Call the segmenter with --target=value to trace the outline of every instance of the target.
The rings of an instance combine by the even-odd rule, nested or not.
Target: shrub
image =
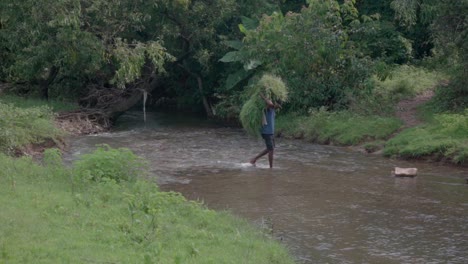
[[[79,179],[99,181],[103,180],[103,178],[112,179],[118,182],[123,180],[126,181],[133,180],[140,176],[144,176],[145,175],[147,163],[141,158],[135,155],[133,152],[126,148],[115,149],[105,144],[99,146],[93,153],[82,155],[78,161],[74,164],[75,174]]]
[[[363,114],[367,114],[392,115],[394,112],[394,106],[400,99],[413,97],[426,91],[435,88],[437,85],[444,77],[441,73],[427,70],[421,67],[402,65],[392,70],[389,75],[382,79],[376,75],[375,75],[367,81],[367,85],[371,88],[364,91],[357,96],[351,99],[352,101],[350,109],[355,112]]]
[[[31,143],[40,143],[48,139],[57,139],[61,134],[60,130],[55,127],[53,121],[53,114],[50,108],[43,106],[23,109],[12,106],[14,105],[0,103],[0,151],[7,153]]]
[[[443,77],[440,73],[435,72],[427,70],[421,67],[417,67],[404,65],[398,67],[393,70],[389,77],[384,80],[379,80],[374,77],[376,82],[376,89],[382,93],[386,93],[394,96],[401,97],[414,96],[427,90],[434,88]]]

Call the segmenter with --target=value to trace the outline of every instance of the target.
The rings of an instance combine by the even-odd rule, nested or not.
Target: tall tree
[[[0,33],[1,45],[0,49],[7,50],[8,64],[1,64],[4,75],[10,82],[33,84],[32,89],[40,88],[40,94],[48,99],[51,87],[55,89],[55,94],[62,95],[73,93],[78,95],[95,93],[100,96],[88,96],[88,106],[111,107],[112,101],[104,98],[128,96],[136,91],[134,83],[145,73],[144,69],[146,66],[147,78],[154,78],[154,74],[164,72],[164,63],[172,59],[157,36],[147,39],[141,39],[137,33],[144,29],[143,22],[151,17],[151,6],[171,2],[162,0],[149,3],[145,1],[115,0],[83,0],[35,1],[27,0],[18,2],[2,1],[0,3],[1,28]],[[120,92],[115,92],[116,88],[120,88]],[[174,1],[173,6],[179,5]]]
[[[242,1],[225,0],[221,1],[193,0],[188,2],[188,9],[178,10],[159,5],[157,15],[148,27],[153,27],[154,31],[163,32],[165,42],[169,52],[176,57],[176,66],[170,68],[170,77],[165,80],[165,95],[178,98],[179,104],[191,106],[201,105],[208,116],[214,115],[214,110],[211,105],[218,100],[217,95],[221,86],[221,82],[225,77],[225,64],[219,62],[219,58],[227,51],[228,47],[224,44],[227,39],[235,38],[240,35],[237,29],[242,15],[260,17],[264,13],[270,13],[274,10],[279,10],[278,4],[283,1],[272,0]]]
[[[264,16],[257,27],[251,20],[241,26],[241,31],[245,32],[245,37],[239,47],[231,45],[238,50],[226,54],[221,61],[238,63],[241,68],[235,76],[248,76],[242,75],[242,71],[266,71],[274,73],[282,77],[290,89],[290,103],[286,106],[289,110],[304,113],[313,108],[324,106],[334,109],[346,107],[349,94],[355,93],[364,88],[364,80],[370,75],[368,60],[359,56],[359,51],[352,48],[353,43],[349,41],[349,35],[348,26],[359,22],[359,17],[352,1],[340,5],[335,1],[310,0],[308,6],[303,8],[300,13],[288,13],[284,15],[280,13],[275,13],[269,16]],[[237,84],[243,85],[240,77],[228,79],[227,86],[232,87]]]

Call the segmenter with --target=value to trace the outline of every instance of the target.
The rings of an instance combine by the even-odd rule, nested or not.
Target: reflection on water
[[[152,170],[163,190],[181,191],[187,198],[202,201],[210,208],[229,211],[246,218],[256,225],[263,226],[266,222],[274,236],[288,247],[297,258],[299,263],[468,263],[468,196],[468,187],[463,180],[467,175],[466,169],[392,160],[357,153],[345,148],[308,144],[304,142],[278,139],[275,157],[275,169],[269,170],[266,159],[260,160],[255,168],[248,165],[247,161],[264,147],[261,141],[247,137],[241,130],[221,127],[200,120],[149,113],[147,124],[143,124],[141,113],[131,113],[122,117],[114,132],[93,136],[80,137],[73,139],[70,159],[92,150],[96,144],[106,143],[114,147],[127,147],[150,161]],[[419,175],[415,178],[394,178],[390,172],[395,167],[418,167]]]

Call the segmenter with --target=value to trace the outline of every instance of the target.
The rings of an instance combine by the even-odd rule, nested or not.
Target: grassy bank
[[[46,151],[43,165],[39,165],[28,158],[13,159],[0,153],[0,202],[2,206],[0,219],[0,263],[256,263],[294,263],[285,249],[276,242],[252,227],[246,222],[226,213],[219,213],[208,209],[197,203],[185,200],[180,194],[159,191],[157,185],[140,179],[144,176],[144,162],[127,150],[101,148],[95,152],[84,157],[71,168],[64,168],[58,151],[50,150]]]
[[[332,112],[321,109],[313,111],[309,114],[300,116],[289,114],[279,115],[277,121],[277,133],[286,138],[298,138],[322,144],[347,145],[345,146],[358,145],[368,152],[383,150],[384,156],[408,159],[425,159],[431,161],[445,161],[449,163],[464,165],[468,164],[468,109],[461,113],[449,112],[440,113],[437,106],[438,102],[434,101],[420,107],[419,118],[425,121],[425,124],[403,130],[402,121],[395,117],[395,107],[400,100],[410,98],[434,88],[444,78],[443,74],[414,67],[402,66],[395,69],[386,80],[372,79],[374,87],[371,94],[363,94],[360,98],[356,98],[348,111]],[[439,89],[445,89],[442,85]]]
[[[68,102],[53,100],[46,101],[41,99],[30,97],[22,97],[14,95],[5,95],[0,95],[0,103],[13,105],[14,107],[23,108],[23,109],[28,108],[47,107],[52,111],[57,113],[58,112],[69,111],[79,109],[78,105]]]
[[[385,144],[384,155],[389,156],[393,156],[405,158],[424,158],[435,161],[444,160],[457,164],[468,164],[468,109],[463,113],[458,113],[435,114],[426,124],[405,130],[391,139]]]
[[[365,116],[345,111],[341,112],[328,112],[324,110],[313,111],[309,116],[301,116],[287,115],[279,116],[277,122],[277,132],[285,137],[296,138],[301,138],[313,142],[324,144],[347,145],[356,145],[366,142],[386,139],[401,126],[401,121],[395,118],[376,116]]]
[[[56,140],[62,135],[62,131],[55,127],[54,122],[54,114],[49,107],[44,106],[29,108],[19,108],[11,104],[7,104],[0,102],[0,152],[11,154],[20,149],[30,144],[34,144],[41,143],[47,140]]]
[[[0,215],[0,263],[240,263],[293,263],[293,259],[281,245],[246,222],[227,213],[212,211],[197,203],[185,200],[179,193],[161,192],[155,184],[144,180],[147,170],[145,162],[128,150],[100,147],[93,154],[83,156],[70,168],[64,167],[59,152],[53,149],[46,150],[43,164],[38,164],[28,157],[14,158],[1,153],[11,154],[14,150],[25,146],[59,138],[63,133],[54,126],[54,111],[71,110],[65,105],[32,99],[22,100],[14,96],[0,98],[0,181],[0,201],[2,208]]]
[[[468,165],[468,110],[463,113],[457,113],[435,114],[424,124],[416,127],[400,130],[402,122],[396,118],[377,116],[366,116],[348,112],[335,112],[317,111],[307,116],[282,115],[277,118],[277,131],[282,137],[302,139],[312,142],[347,146],[358,145],[368,152],[383,150],[384,156],[408,159],[425,159],[429,161],[443,161],[454,164]]]
[[[21,97],[13,95],[8,95],[2,94],[0,97],[0,152],[12,154],[18,151],[21,153],[21,149],[32,144],[36,144],[51,140],[56,141],[60,139],[65,133],[57,128],[54,122],[55,117],[58,112],[77,109],[76,105],[70,103],[51,100],[47,101],[35,98]]]

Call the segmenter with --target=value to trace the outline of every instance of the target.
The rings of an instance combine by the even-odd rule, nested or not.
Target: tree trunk
[[[203,93],[203,86],[202,79],[201,77],[197,75],[196,77],[197,79],[198,87],[200,94],[201,94],[203,103],[205,110],[206,113],[209,118],[213,117],[213,111],[211,106],[208,101],[206,96]]]
[[[128,97],[124,97],[120,98],[115,102],[111,105],[104,109],[103,112],[111,121],[115,121],[118,117],[131,108],[140,101],[143,97],[143,91],[150,93],[157,88],[160,84],[160,80],[153,75],[150,81],[144,85],[143,89],[133,89],[132,93]]]
[[[53,65],[49,71],[49,73],[47,79],[39,82],[41,89],[41,95],[44,99],[48,100],[49,98],[49,85],[54,81],[57,76],[59,72],[59,68]]]
[[[203,88],[203,84],[202,77],[198,74],[191,72],[188,68],[181,64],[178,64],[178,65],[191,75],[195,77],[197,79],[198,89],[202,98],[202,100],[206,114],[210,118],[214,116],[214,113],[212,108],[208,101],[207,97],[204,95]]]

